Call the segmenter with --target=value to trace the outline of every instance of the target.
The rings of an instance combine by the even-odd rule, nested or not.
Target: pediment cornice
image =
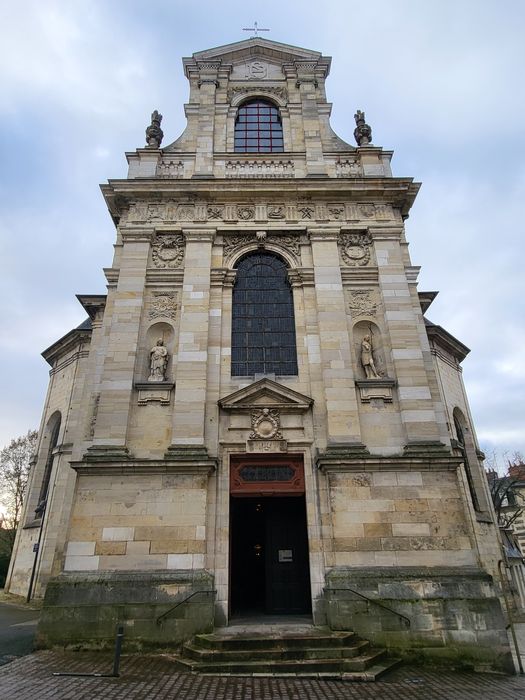
[[[244,411],[263,406],[279,409],[286,412],[305,412],[315,403],[312,398],[295,391],[266,377],[220,399],[218,403],[223,410],[232,411]]]

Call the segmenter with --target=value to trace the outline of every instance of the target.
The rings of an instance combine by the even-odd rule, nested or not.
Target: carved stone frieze
[[[223,218],[224,212],[224,206],[218,205],[211,205],[207,207],[207,218],[211,220],[219,220]]]
[[[329,206],[328,209],[329,214],[331,219],[337,220],[344,219],[345,210],[344,207],[340,206]]]
[[[253,219],[255,215],[255,207],[250,205],[239,205],[236,211],[238,219],[245,221]]]
[[[267,211],[269,219],[285,219],[285,205],[269,205]]]
[[[371,256],[371,246],[372,240],[369,232],[357,232],[353,233],[342,233],[339,242],[341,255],[345,263],[350,266],[365,266],[369,264]]]
[[[153,265],[158,268],[177,268],[181,266],[184,258],[184,237],[179,233],[174,235],[167,235],[157,236],[155,242],[152,247],[152,257]]]
[[[301,215],[302,220],[303,219],[312,219],[312,215],[314,214],[315,210],[316,209],[312,206],[300,206],[299,208],[298,206],[298,211]]]
[[[249,234],[235,234],[233,235],[225,235],[224,238],[224,249],[223,247],[225,257],[229,257],[235,252],[239,249],[250,244],[254,242],[254,236]]]
[[[376,316],[379,303],[378,294],[376,290],[353,289],[348,291],[347,296],[348,309],[350,310],[351,315],[355,318],[362,316]]]
[[[359,205],[359,211],[362,217],[365,218],[372,218],[374,217],[376,212],[375,209],[375,205],[373,204],[362,204],[364,205]]]
[[[195,216],[195,206],[188,204],[181,204],[177,207],[176,216],[177,220],[186,221],[190,221],[194,220]]]
[[[242,94],[254,93],[255,94],[259,93],[275,95],[284,101],[287,101],[288,97],[287,91],[285,87],[271,86],[264,86],[250,85],[248,86],[239,86],[230,88],[227,93],[229,102],[231,102],[237,95]]]
[[[170,294],[159,292],[153,294],[153,296],[148,313],[149,319],[164,318],[175,319],[177,315],[178,305],[177,297],[176,293]]]
[[[260,410],[251,411],[251,422],[252,430],[249,436],[249,440],[281,440],[283,437],[280,428],[280,413],[278,409],[263,408]]]

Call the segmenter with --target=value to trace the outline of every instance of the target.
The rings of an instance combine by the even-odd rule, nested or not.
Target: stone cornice
[[[175,475],[201,474],[207,476],[213,473],[216,469],[215,460],[209,460],[201,462],[189,460],[151,459],[134,459],[106,462],[95,462],[73,461],[69,465],[80,475],[103,475],[107,474],[138,475],[166,474]]]
[[[368,178],[281,178],[277,180],[262,178],[234,178],[198,180],[150,178],[141,179],[111,180],[101,187],[107,206],[115,220],[126,210],[129,204],[137,200],[150,200],[155,203],[175,198],[187,199],[188,195],[207,201],[253,202],[254,198],[269,199],[297,199],[300,191],[300,199],[318,199],[323,202],[380,202],[384,204],[391,204],[400,210],[406,218],[420,186],[410,178]]]

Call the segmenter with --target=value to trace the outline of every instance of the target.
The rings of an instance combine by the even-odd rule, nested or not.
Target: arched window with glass
[[[235,152],[256,153],[283,152],[284,148],[282,122],[279,110],[274,104],[268,101],[258,99],[246,102],[239,107],[235,121],[234,148]]]
[[[257,252],[242,258],[237,267],[236,281],[233,291],[232,316],[232,376],[244,376],[257,374],[294,375],[298,374],[293,297],[285,263],[275,255],[267,252]]]

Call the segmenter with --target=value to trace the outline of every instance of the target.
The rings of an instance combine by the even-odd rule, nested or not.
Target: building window
[[[232,376],[244,376],[258,373],[282,375],[294,375],[298,374],[293,299],[285,263],[275,255],[266,252],[250,254],[238,263],[236,280],[233,292],[232,323]]]
[[[235,152],[253,153],[276,152],[283,152],[283,135],[281,119],[279,111],[272,103],[261,100],[253,100],[242,105],[238,110],[235,125],[235,137],[234,148]]]
[[[471,467],[468,457],[467,448],[467,444],[465,438],[465,432],[459,416],[454,411],[454,416],[453,416],[457,439],[458,448],[461,452],[465,468],[465,472],[469,491],[474,509],[478,512],[481,510],[476,490]]]
[[[46,504],[49,489],[50,481],[54,458],[54,451],[57,446],[61,423],[60,414],[58,414],[54,419],[52,427],[49,433],[49,441],[43,477],[39,494],[38,504],[35,512],[37,516],[41,516]]]

